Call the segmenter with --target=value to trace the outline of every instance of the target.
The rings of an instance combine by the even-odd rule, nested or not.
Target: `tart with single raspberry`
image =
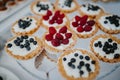
[[[77,41],[77,37],[73,32],[72,33],[70,29],[65,26],[64,26],[60,28],[50,27],[49,28],[49,32],[47,32],[45,33],[43,38],[45,50],[50,54],[55,54],[55,55],[60,52],[65,51],[63,50],[69,49],[73,47]]]
[[[75,11],[78,7],[78,4],[76,0],[56,0],[55,5],[55,9],[58,10],[68,13]]]
[[[111,34],[115,34],[120,33],[120,16],[112,14],[104,14],[102,15],[97,17],[97,23],[100,29],[105,32]]]
[[[92,3],[84,3],[86,4],[82,4],[79,9],[80,14],[83,15],[87,15],[91,17],[95,17],[100,15],[104,13],[105,13],[102,7],[96,4]]]
[[[32,16],[27,16],[29,17],[25,17],[18,20],[13,24],[11,30],[14,35],[30,35],[34,33],[39,29],[40,25],[40,23],[38,19]]]
[[[92,39],[90,45],[91,51],[101,60],[105,62],[109,62],[112,63],[116,62],[120,62],[120,39],[117,38],[117,37],[105,34],[102,34],[98,35],[93,38]]]
[[[43,49],[43,45],[40,39],[35,36],[31,36],[23,35],[21,36],[16,36],[8,40],[5,46],[5,48],[6,52],[14,58],[16,59],[23,60],[27,60],[32,58],[39,54],[40,54],[40,53]]]
[[[98,29],[97,24],[96,26],[95,20],[91,19],[86,15],[82,16],[77,16],[79,15],[76,16],[72,19],[70,23],[70,28],[79,36],[77,37],[84,38],[88,38],[92,36],[96,33],[97,33]]]
[[[64,52],[63,53],[58,60],[58,69],[61,74],[65,79],[66,77],[66,80],[94,80],[98,74],[99,72],[99,67],[100,69],[99,63],[97,59],[93,54],[92,56],[92,53],[88,51],[80,49],[70,49],[72,50],[68,50]]]
[[[32,13],[33,13],[39,16],[45,15],[47,12],[47,10],[49,10],[53,11],[54,9],[54,5],[48,0],[38,0],[34,1],[31,5],[31,9]]]
[[[42,21],[43,27],[45,27],[47,30],[50,26],[59,27],[64,27],[62,26],[68,25],[69,27],[69,21],[66,15],[62,12],[58,10],[53,12],[49,10],[47,12],[43,17]]]

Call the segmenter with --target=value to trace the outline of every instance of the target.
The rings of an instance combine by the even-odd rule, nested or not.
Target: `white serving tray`
[[[34,70],[32,66],[28,66],[28,65],[32,65],[34,63],[31,63],[31,60],[26,61],[28,62],[21,61],[17,61],[17,62],[19,65],[20,66],[27,72],[32,76],[33,76],[38,80],[64,80],[64,78],[60,75],[58,71],[57,66],[55,66],[55,68],[50,70],[49,73],[49,78],[46,76],[38,73],[41,73],[41,71],[35,69]],[[120,76],[117,74],[120,74],[120,63],[114,63],[114,64],[102,62],[103,61],[99,61],[100,63],[100,73],[97,77],[96,80],[119,80],[120,78]],[[34,15],[32,14],[31,13],[28,5],[27,7],[22,10],[13,16],[14,18],[15,19],[11,18],[7,19],[7,21],[3,23],[0,23],[0,24],[5,27],[1,29],[3,30],[0,30],[0,33],[4,34],[6,33],[2,31],[4,30],[7,31],[7,36],[6,34],[7,38],[7,39],[11,37],[12,36],[10,32],[10,28],[12,23],[18,19],[24,16]],[[111,13],[116,14],[120,16],[120,11],[119,13],[118,9],[120,5],[119,1],[117,4],[117,2],[105,3],[99,3],[101,2],[97,3],[103,6],[101,7],[104,7],[106,11]],[[89,39],[78,39],[77,43],[74,48],[80,48],[85,49],[89,51],[90,51],[89,47],[90,41],[91,38],[87,38]],[[46,29],[41,28],[34,34],[41,38],[42,35],[44,34],[45,30]],[[79,13],[74,12],[74,13],[67,15],[71,17],[68,17],[71,19],[77,14]],[[104,34],[104,31],[103,33],[100,29],[97,34],[94,35],[103,34]],[[78,0],[79,3],[82,4],[84,0]],[[113,35],[115,36],[119,38],[120,38],[120,34],[116,34],[118,35]],[[3,38],[6,38],[6,37],[3,36]],[[110,5],[115,5],[113,6]],[[7,23],[9,24],[6,24]]]

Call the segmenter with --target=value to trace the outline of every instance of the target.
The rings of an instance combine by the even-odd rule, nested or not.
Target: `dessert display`
[[[112,63],[116,62],[120,62],[120,39],[117,38],[113,36],[109,35],[101,34],[102,35],[98,35],[94,37],[91,41],[91,45],[90,43],[91,52],[92,50],[94,54],[101,60],[105,62],[109,62]]]
[[[76,0],[56,0],[55,4],[55,8],[58,10],[69,13],[74,11],[78,8],[78,4]]]
[[[87,15],[91,17],[95,17],[100,15],[104,13],[104,11],[99,5],[92,3],[84,3],[86,4],[82,4],[79,9],[80,14],[85,15]]]
[[[85,50],[79,49],[71,49],[73,50],[68,50],[64,52],[63,53],[60,57],[58,61],[58,68],[63,77],[67,78],[65,79],[68,80],[89,80],[87,79],[91,80],[94,80],[97,75],[98,75],[99,71],[99,63],[96,57],[89,52]]]
[[[120,16],[111,14],[103,14],[105,15],[98,16],[97,21],[98,25],[102,31],[103,31],[110,34],[115,34],[120,33]]]
[[[16,21],[13,25],[11,29],[12,33],[16,35],[30,35],[34,33],[39,29],[40,25],[40,23],[38,19],[32,16],[29,16],[22,18]]]
[[[95,2],[99,1],[106,2],[116,1],[118,0],[91,0]]]
[[[41,15],[45,15],[47,12],[47,10],[49,10],[53,11],[54,9],[54,5],[50,2],[48,1],[50,0],[37,0],[31,4],[31,11],[35,14],[41,16]]]
[[[98,29],[98,28],[94,19],[90,19],[87,15],[81,16],[76,15],[72,20],[70,23],[70,28],[79,36],[77,37],[84,38],[88,38],[92,36],[96,33],[97,33]]]
[[[34,36],[30,36],[25,35],[21,36],[16,36],[12,38],[9,40],[8,41],[5,46],[5,49],[8,54],[17,59],[23,60],[27,60],[32,58],[40,53],[43,49],[43,45],[40,39]]]
[[[54,54],[57,55],[58,53],[71,48],[74,46],[77,40],[77,39],[76,35],[69,30],[70,29],[65,26],[64,26],[60,28],[58,28],[58,29],[53,27],[49,27],[49,32],[47,32],[45,33],[42,41],[44,41],[45,50],[50,54]]]
[[[43,28],[44,26],[47,30],[50,26],[58,27],[62,27],[66,25],[70,26],[69,25],[69,21],[66,15],[62,12],[58,10],[53,12],[49,10],[48,10],[46,14],[43,16],[42,22]]]

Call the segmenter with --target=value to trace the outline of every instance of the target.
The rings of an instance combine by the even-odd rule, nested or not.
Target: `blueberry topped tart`
[[[40,26],[40,23],[38,19],[32,16],[28,16],[23,18],[22,18],[18,20],[13,24],[11,29],[13,34],[18,35],[30,35],[36,32]]]
[[[64,12],[68,12],[67,13],[75,11],[78,7],[77,1],[75,0],[56,0],[55,4],[55,8],[58,10],[60,10]]]
[[[67,78],[65,79],[68,80],[94,80],[98,74],[99,72],[99,63],[96,57],[89,52],[85,50],[79,49],[74,49],[72,50],[67,50],[64,52],[63,53],[60,57],[58,61],[58,68],[63,77]]]
[[[95,55],[101,60],[105,62],[109,62],[112,63],[116,62],[120,62],[120,39],[117,39],[116,37],[109,35],[104,34],[100,34],[100,35],[95,36],[91,41],[90,47],[92,52],[94,52]]]
[[[8,41],[5,46],[6,52],[12,56],[13,57],[17,59],[25,60],[30,59],[37,55],[38,54],[42,51],[43,47],[41,40],[35,36],[31,36],[23,35],[21,36],[16,36],[12,38],[9,40]]]
[[[89,17],[94,17],[99,16],[99,15],[104,13],[104,11],[99,5],[92,3],[85,3],[87,4],[82,4],[79,9],[80,14],[84,14],[85,16],[85,14],[91,16]]]
[[[54,9],[54,7],[52,3],[50,2],[48,1],[50,0],[38,0],[34,2],[31,4],[31,11],[35,14],[41,16],[41,15],[45,15],[47,12],[47,10],[49,10],[53,11]]]
[[[106,14],[99,16],[97,19],[97,23],[101,30],[102,30],[107,33],[112,34],[120,33],[120,16],[112,14]]]

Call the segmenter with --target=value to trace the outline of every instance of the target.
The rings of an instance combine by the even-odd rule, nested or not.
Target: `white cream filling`
[[[106,58],[111,59],[115,58],[114,57],[114,53],[120,54],[120,44],[116,44],[118,45],[117,51],[116,49],[115,52],[112,54],[105,54],[105,52],[101,49],[103,48],[95,47],[94,44],[97,43],[99,41],[101,41],[102,45],[107,41],[108,41],[108,38],[102,39],[104,38],[100,38],[93,43],[93,47],[93,48],[96,53],[103,57],[106,56]],[[115,41],[111,42],[114,43]],[[116,42],[116,43],[117,43],[118,42]]]
[[[64,2],[67,0],[59,0],[58,5],[58,7],[62,8],[64,10],[69,10],[74,9],[74,8],[76,5],[73,0],[72,4],[71,2],[71,7],[69,7],[65,5],[64,6]]]
[[[37,5],[37,4],[33,6],[33,10],[35,13],[45,15],[47,12],[47,10],[41,10],[39,13],[40,7],[35,6]],[[44,5],[48,5],[50,7],[48,9],[52,11],[53,9],[53,5],[49,2],[39,2],[39,3]]]
[[[95,24],[93,27],[92,25],[92,30],[87,32],[86,31],[80,32],[77,31],[77,27],[73,27],[72,22],[75,22],[75,18],[74,20],[70,22],[70,26],[72,30],[74,30],[75,33],[83,35],[87,34],[91,34],[94,30],[95,32],[95,26],[96,28]],[[85,27],[84,25],[83,28]]]
[[[34,45],[33,43],[30,43],[30,48],[32,49],[28,51],[28,50],[25,49],[27,48],[20,48],[20,46],[16,46],[14,43],[14,40],[17,38],[13,39],[13,40],[8,42],[7,44],[11,43],[12,45],[12,47],[7,49],[12,52],[12,54],[21,56],[25,56],[30,53],[38,47],[38,45]],[[27,39],[33,38],[35,41],[35,38],[34,37],[30,37]],[[26,43],[25,42],[25,40],[23,40],[22,44]]]
[[[33,18],[32,18],[27,17],[21,20],[23,20],[29,21],[31,19],[32,19],[30,26],[24,29],[20,28],[18,24],[17,22],[13,27],[13,28],[16,33],[18,32],[22,33],[20,32],[28,32],[36,28],[37,28],[37,21]],[[30,19],[27,20],[27,19],[28,18]]]
[[[89,76],[89,73],[84,65],[81,69],[82,71],[83,69],[84,73],[81,77],[80,75],[79,70],[77,67],[78,66],[80,61],[83,61],[86,63],[89,63],[90,64],[91,72],[94,72],[95,70],[95,64],[94,66],[91,62],[92,60],[91,59],[88,61],[84,58],[81,60],[79,59],[79,55],[83,55],[85,57],[86,56],[88,55],[84,54],[83,54],[79,51],[77,51],[73,53],[79,53],[78,54],[78,56],[76,57],[74,57],[74,54],[72,53],[69,54],[64,56],[64,57],[61,58],[63,59],[65,57],[67,60],[65,61],[62,60],[63,66],[65,71],[66,72],[68,76],[73,76],[74,78],[87,77]],[[72,68],[68,66],[68,62],[70,62],[71,58],[75,58],[76,60],[76,61],[77,62],[73,63],[76,67],[77,68],[73,69]]]
[[[100,13],[101,9],[95,10],[97,11],[89,10],[88,12],[88,4],[84,4],[87,6],[85,7],[82,6],[80,9],[81,11],[87,14],[92,15],[98,15]],[[95,6],[97,5],[93,4],[91,5],[95,5]]]
[[[103,27],[109,30],[120,30],[120,25],[117,27],[115,25],[110,23],[108,20],[107,21],[108,23],[106,24],[103,22],[107,20],[105,18],[108,17],[108,15],[107,16],[103,16],[99,19],[99,22]],[[120,19],[119,19],[119,24],[120,24]],[[110,15],[109,15],[110,16]]]
[[[43,20],[42,23],[47,26],[49,27],[54,26],[54,27],[61,26],[65,26],[66,22],[67,22],[67,18],[65,17],[63,18],[63,22],[60,24],[56,23],[52,24],[49,24],[49,22],[52,18],[53,16],[54,15],[50,16],[49,20]]]

